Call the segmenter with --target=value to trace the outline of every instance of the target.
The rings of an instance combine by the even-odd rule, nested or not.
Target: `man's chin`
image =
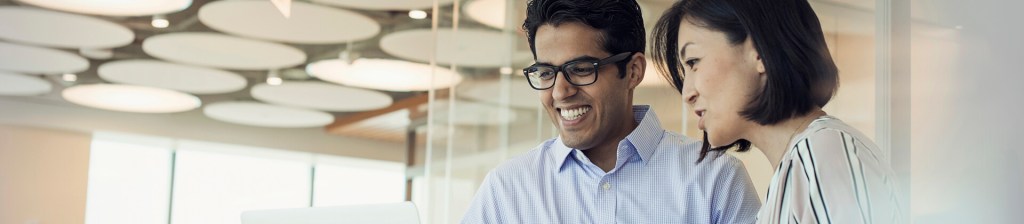
[[[575,149],[585,150],[590,148],[586,144],[582,144],[586,141],[579,137],[571,136],[561,135],[563,144],[567,147]]]

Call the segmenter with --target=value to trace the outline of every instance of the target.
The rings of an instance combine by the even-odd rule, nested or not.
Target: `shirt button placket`
[[[599,202],[598,204],[600,212],[598,214],[601,218],[599,222],[602,223],[615,223],[616,201],[616,195],[614,189],[614,185],[611,181],[611,175],[606,175],[601,181],[598,185],[598,196]]]

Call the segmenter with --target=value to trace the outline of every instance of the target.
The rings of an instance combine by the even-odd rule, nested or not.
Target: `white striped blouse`
[[[811,123],[805,131],[794,137],[771,181],[766,199],[757,217],[757,223],[900,223],[902,216],[897,198],[894,177],[889,160],[870,139],[840,120],[830,116],[822,116]]]

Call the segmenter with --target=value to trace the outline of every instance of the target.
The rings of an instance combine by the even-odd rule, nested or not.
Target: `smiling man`
[[[760,205],[751,182],[741,162],[730,156],[717,152],[707,155],[711,158],[695,164],[700,154],[701,143],[663,129],[650,106],[632,105],[633,92],[644,77],[645,64],[645,33],[639,7],[634,0],[534,0],[529,3],[524,26],[537,63],[522,70],[559,132],[559,137],[544,142],[532,150],[497,167],[487,175],[462,223],[752,223]]]

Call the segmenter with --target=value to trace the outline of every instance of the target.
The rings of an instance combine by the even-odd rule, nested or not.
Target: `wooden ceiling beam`
[[[334,122],[326,126],[325,128],[328,133],[336,134],[340,133],[339,131],[347,126],[369,119],[404,109],[409,109],[411,119],[421,116],[426,113],[419,113],[417,107],[427,103],[429,99],[429,94],[425,93],[406,98],[396,102],[385,108],[369,111],[362,112],[345,116],[336,117]],[[434,98],[446,98],[448,94],[448,89],[437,90]]]

